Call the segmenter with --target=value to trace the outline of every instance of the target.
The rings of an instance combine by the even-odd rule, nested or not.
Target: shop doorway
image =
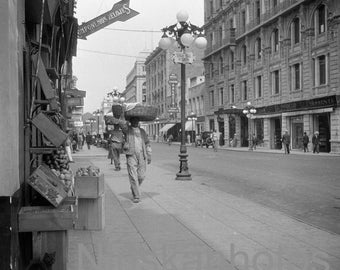
[[[224,132],[225,134],[224,129],[224,121],[219,121],[218,124],[218,130],[220,134],[219,143],[220,146],[223,146],[225,144],[224,141],[224,134],[225,136]]]
[[[281,118],[273,118],[271,121],[272,130],[271,143],[271,148],[274,149],[282,149],[282,144],[281,139],[282,135]]]
[[[329,143],[330,137],[330,117],[329,113],[324,113],[326,114],[321,114],[317,116],[318,118],[319,127],[320,145],[320,152],[330,152],[330,141]]]
[[[303,116],[299,116],[297,117],[293,117],[291,118],[292,128],[292,149],[303,149]]]
[[[243,116],[241,116],[241,147],[248,147],[249,145],[248,136],[249,138],[248,127],[248,118]]]

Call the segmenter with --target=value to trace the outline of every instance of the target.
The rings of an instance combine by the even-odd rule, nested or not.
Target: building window
[[[219,93],[219,98],[220,104],[218,105],[223,105],[224,103],[223,93],[224,93],[223,87],[221,87]]]
[[[230,66],[231,70],[234,70],[234,65],[235,67],[234,63],[235,61],[234,56],[234,52],[232,51],[230,51]]]
[[[259,0],[257,0],[255,4],[255,16],[257,24],[261,23],[260,22],[261,10],[261,5]]]
[[[291,26],[291,36],[292,44],[296,44],[300,43],[300,22],[299,18],[295,18],[292,23]]]
[[[298,63],[299,64],[294,64],[291,68],[291,84],[292,82],[291,88],[293,91],[300,90],[301,88],[301,69],[302,71],[300,64]]]
[[[243,34],[246,30],[246,12],[244,9],[241,13],[241,30]]]
[[[247,64],[247,49],[246,45],[243,45],[241,50],[241,54],[242,64],[245,65]]]
[[[242,92],[243,100],[247,100],[248,98],[247,94],[248,92],[247,86],[247,82],[245,79],[242,83]]]
[[[279,70],[278,70],[271,72],[271,80],[272,90],[272,94],[279,94],[280,92],[280,85]]]
[[[257,38],[255,44],[255,53],[256,59],[259,59],[257,60],[261,59],[262,55],[262,45],[261,38]]]
[[[316,13],[317,13],[317,24],[318,34],[321,34],[325,32],[326,30],[326,9],[325,5],[320,5],[322,6],[319,6]]]
[[[230,103],[233,103],[231,104],[235,103],[235,91],[234,84],[230,85]]]
[[[213,15],[214,11],[214,0],[210,0],[210,14]]]
[[[211,107],[215,106],[214,103],[215,105],[214,98],[214,90],[211,90],[210,93],[210,105]]]
[[[271,43],[272,47],[272,51],[274,52],[278,52],[279,48],[279,30],[277,29],[275,29],[272,34]]]
[[[223,74],[224,72],[224,66],[223,62],[223,58],[221,55],[220,59],[219,64],[220,62],[220,74]]]
[[[261,98],[262,96],[262,76],[256,76],[254,86],[255,84],[255,97],[257,98]]]
[[[214,76],[214,67],[213,63],[210,63],[210,78],[213,78]]]
[[[219,28],[219,45],[222,45],[223,41],[223,30],[222,26],[220,27]]]
[[[317,86],[323,85],[327,84],[328,70],[328,56],[324,55],[322,55],[312,60],[314,64],[313,73],[314,85]]]
[[[276,8],[278,4],[278,0],[273,0],[273,8],[275,9]]]

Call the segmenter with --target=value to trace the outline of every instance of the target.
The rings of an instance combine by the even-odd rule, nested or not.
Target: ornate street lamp
[[[92,115],[97,116],[97,134],[99,134],[99,119],[100,115],[104,112],[98,109],[92,113],[94,114]]]
[[[157,142],[159,142],[159,130],[158,126],[160,122],[159,120],[159,116],[158,118],[157,116],[154,122],[156,130]]]
[[[194,121],[198,120],[197,119],[196,114],[193,112],[192,111],[188,117],[188,121],[191,121],[192,122],[191,131],[191,141],[193,145],[195,139],[194,136],[193,129],[194,125]]]
[[[188,22],[189,14],[185,11],[179,11],[176,16],[178,23],[162,29],[163,35],[159,42],[159,47],[165,50],[168,49],[175,44],[176,42],[182,53],[175,52],[173,56],[174,63],[181,63],[181,142],[179,158],[180,162],[180,166],[179,171],[176,175],[176,180],[191,180],[191,175],[188,169],[187,150],[185,142],[185,123],[186,119],[185,114],[185,82],[186,78],[185,71],[185,63],[192,63],[193,59],[192,53],[186,53],[185,49],[193,44],[200,49],[206,49],[207,41],[203,34],[203,28],[197,26]]]
[[[257,112],[255,107],[252,104],[251,106],[251,102],[247,102],[247,106],[243,109],[243,114],[245,114],[248,119],[248,122],[250,126],[249,143],[249,150],[253,151],[253,147],[252,130],[250,120],[253,116]]]
[[[112,97],[112,101],[116,103],[124,103],[125,101],[125,96],[124,98],[120,92],[118,92],[118,87],[114,87],[112,91],[108,93],[107,92],[107,97]]]
[[[89,118],[86,122],[88,121],[90,124],[91,136],[93,132],[93,123],[96,122],[96,119],[91,117],[92,118]]]

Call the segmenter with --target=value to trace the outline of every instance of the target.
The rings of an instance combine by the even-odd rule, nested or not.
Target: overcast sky
[[[179,10],[186,10],[189,14],[189,21],[201,27],[204,24],[203,11],[204,0],[130,0],[130,7],[140,13],[136,16],[124,22],[116,22],[101,30],[87,37],[87,40],[78,39],[78,47],[77,56],[73,58],[73,73],[78,79],[76,88],[87,91],[87,95],[85,99],[84,112],[92,112],[100,108],[101,101],[116,85],[121,93],[125,89],[126,83],[126,75],[130,72],[134,65],[135,59],[139,52],[146,50],[151,51],[155,49],[161,36],[160,28],[176,23],[176,15]],[[77,4],[76,16],[79,24],[86,22],[110,10],[118,0],[79,0]],[[119,29],[130,30],[132,31],[118,31]]]

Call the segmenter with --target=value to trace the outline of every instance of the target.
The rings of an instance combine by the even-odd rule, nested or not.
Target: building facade
[[[204,104],[205,82],[205,77],[203,76],[200,76],[196,77],[190,78],[190,83],[188,91],[188,96],[187,113],[190,117],[190,113],[191,114],[195,115],[196,121],[195,119],[193,129],[195,132],[195,134],[199,134],[203,131],[205,130],[205,117]]]
[[[180,123],[180,83],[181,79],[180,64],[175,64],[172,59],[174,52],[180,50],[174,47],[165,51],[158,47],[147,57],[145,62],[146,74],[146,103],[157,107],[159,121],[156,123],[149,123],[147,130],[150,136],[158,136],[160,132],[165,134],[167,130],[161,129],[167,124],[168,127],[173,126],[177,123]],[[186,64],[186,104],[188,100],[188,89],[190,85],[190,78],[200,76],[202,76],[204,72],[204,66],[202,61],[203,51],[193,48],[187,50],[193,53],[196,60],[191,64]],[[173,134],[176,139],[178,136],[178,130]]]
[[[321,152],[340,152],[340,110],[339,106],[340,88],[339,74],[340,62],[340,41],[339,28],[340,2],[335,0],[324,1],[318,0],[261,0],[251,1],[245,0],[233,1],[223,0],[217,1],[205,0],[205,28],[208,44],[204,57],[205,63],[207,89],[205,94],[206,98],[207,124],[225,130],[224,137],[227,146],[234,137],[238,146],[248,146],[249,135],[255,133],[261,146],[271,149],[281,149],[281,135],[286,129],[291,135],[291,145],[293,149],[302,149],[302,138],[304,131],[311,137],[315,131],[319,131],[321,140]],[[249,101],[258,111],[250,120],[242,112]]]
[[[126,88],[122,94],[126,99],[126,102],[131,103],[136,103],[134,102],[142,103],[146,103],[146,82],[145,61],[146,57],[150,54],[150,52],[144,51],[140,53],[139,54],[139,55],[135,62],[133,67],[126,77]]]

